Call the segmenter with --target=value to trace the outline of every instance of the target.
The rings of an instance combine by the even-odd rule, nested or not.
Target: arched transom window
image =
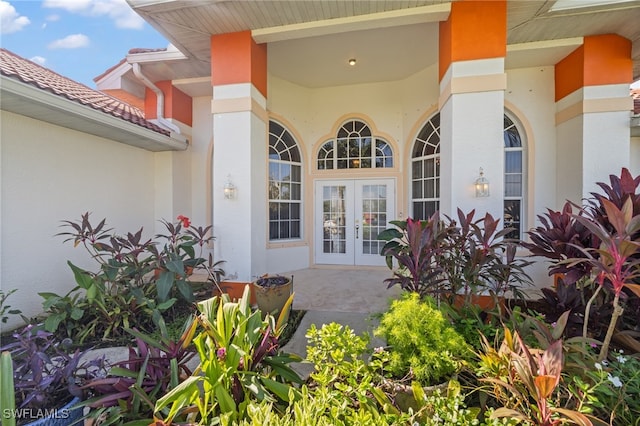
[[[343,124],[337,132],[336,138],[326,142],[320,147],[317,158],[317,166],[319,170],[336,169],[388,168],[393,167],[393,153],[390,144],[383,139],[373,136],[371,130],[367,124],[359,120],[352,120]]]
[[[302,197],[302,168],[300,151],[296,142],[291,133],[276,121],[269,121],[269,241],[301,239]]]
[[[440,114],[438,113],[428,120],[419,133],[414,142],[412,153],[412,204],[413,218],[423,220],[427,219],[435,213],[439,208],[440,184]]]

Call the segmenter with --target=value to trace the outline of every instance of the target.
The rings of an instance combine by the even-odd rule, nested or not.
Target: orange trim
[[[555,100],[557,101],[563,98],[567,95],[582,87],[584,79],[584,45],[579,47],[555,65]]]
[[[488,1],[482,0],[466,0],[452,2],[450,15],[447,21],[440,23],[439,76],[441,80],[452,62],[502,57],[506,57],[507,27],[507,6],[505,0]]]
[[[155,93],[150,89],[145,87],[144,111],[145,115],[145,119],[150,120],[157,119],[157,110],[156,106],[157,102],[157,97]]]
[[[585,86],[590,86],[631,83],[633,78],[633,68],[631,56],[632,45],[630,40],[615,34],[605,34],[607,35],[586,36],[582,45],[555,65],[555,100],[557,101]]]
[[[165,118],[172,118],[188,126],[192,126],[193,117],[192,98],[173,86],[171,81],[166,80],[153,83],[163,92],[165,97],[164,102],[164,109],[163,113]],[[145,118],[148,120],[153,119],[157,119],[157,95],[150,89],[146,87],[144,104],[145,112]]]
[[[452,17],[450,13],[449,20],[440,23],[439,28],[439,81],[441,81],[451,64],[452,60],[451,52],[452,50],[451,44],[452,40],[451,41],[452,23],[451,25]]]
[[[169,102],[165,102],[166,117],[174,119],[189,126],[192,126],[193,116],[192,98],[180,90],[173,86],[169,86],[171,87],[169,99]]]
[[[258,44],[252,39],[250,31],[238,32],[211,36],[211,61],[212,85],[219,85],[245,83],[252,83],[266,98],[267,94],[267,44]]]
[[[584,38],[585,53],[586,51],[584,77],[586,86],[625,83],[631,83],[633,79],[633,66],[631,54],[632,50],[632,45],[631,41],[621,36],[614,34],[606,34],[608,35],[589,36]]]

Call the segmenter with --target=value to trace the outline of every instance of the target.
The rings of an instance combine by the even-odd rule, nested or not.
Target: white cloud
[[[29,59],[31,60],[31,61],[36,63],[40,65],[44,65],[46,63],[46,59],[43,57],[39,56],[35,56]]]
[[[30,24],[29,18],[25,16],[21,16],[11,4],[5,1],[0,0],[0,34],[10,34],[22,30],[26,25]]]
[[[92,0],[45,0],[42,6],[46,8],[60,8],[66,10],[70,12],[80,12],[90,7]]]
[[[125,0],[45,0],[42,7],[51,8],[60,8],[72,13],[78,13],[87,16],[107,16],[114,21],[117,28],[130,29],[142,29],[144,25],[144,20],[132,10]]]
[[[49,21],[50,22],[56,22],[60,20],[60,15],[56,14],[50,14],[52,15],[48,15],[45,19],[46,23],[45,21],[41,26],[41,29],[45,29],[47,26]]]
[[[61,39],[56,40],[49,44],[48,47],[50,49],[72,49],[85,47],[89,46],[90,42],[89,38],[83,34],[73,34]]]

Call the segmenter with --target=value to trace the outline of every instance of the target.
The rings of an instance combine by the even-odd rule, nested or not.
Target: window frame
[[[410,194],[411,206],[412,218],[427,219],[440,208],[440,184],[441,180],[440,175],[441,147],[440,122],[440,112],[436,112],[423,125],[414,140],[411,151],[410,186]],[[425,197],[427,190],[427,180],[432,180],[434,197]],[[426,176],[428,162],[433,162],[433,176]],[[422,197],[415,197],[418,182],[422,187],[421,190]],[[416,216],[416,203],[422,204],[422,211],[420,215]],[[416,164],[420,164],[422,171],[421,176],[416,176]],[[416,155],[417,145],[418,143],[422,144],[421,155]],[[433,147],[433,153],[429,154],[424,154],[429,146]],[[430,212],[427,206],[430,203],[434,203],[435,208]],[[437,137],[437,142],[432,139]]]
[[[511,201],[520,201],[520,210],[518,239],[523,240],[526,232],[525,227],[527,222],[526,209],[528,196],[527,175],[528,177],[527,162],[527,148],[525,134],[522,130],[522,126],[518,119],[509,111],[505,109],[503,123],[503,139],[504,167],[503,180],[504,190],[502,195],[503,213],[503,223],[504,227],[508,227],[506,202]],[[507,195],[507,175],[515,175],[518,173],[507,173],[507,156],[509,152],[520,152],[520,195]],[[517,133],[520,144],[518,147],[507,147],[505,133],[510,129],[514,129]],[[507,125],[506,120],[511,122]],[[515,237],[510,235],[511,239]]]
[[[276,120],[270,119],[268,129],[268,156],[267,179],[268,190],[267,195],[267,239],[268,243],[294,242],[303,240],[304,236],[304,171],[300,146],[291,132],[286,126]],[[275,181],[277,188],[288,186],[288,198],[272,198],[272,185]],[[285,223],[289,223],[289,237],[280,237],[280,227]],[[280,214],[284,205],[289,207],[289,217],[282,219]],[[281,170],[289,168],[289,180],[282,180]],[[272,238],[272,227],[274,223],[278,223],[278,236]],[[298,230],[298,235],[291,237],[294,222],[297,222]],[[272,170],[278,167],[278,179],[272,179]],[[299,179],[294,181],[293,171],[297,166]],[[272,209],[277,209],[277,219],[272,219]],[[297,206],[297,217],[292,217],[291,212],[295,210],[293,206]],[[283,192],[279,190],[279,197]],[[290,197],[297,194],[297,198]],[[297,191],[293,190],[297,186]]]
[[[343,123],[336,133],[335,137],[326,141],[320,145],[316,157],[316,170],[347,170],[390,169],[394,167],[395,155],[390,142],[373,134],[371,129],[367,123],[358,119],[351,119]]]

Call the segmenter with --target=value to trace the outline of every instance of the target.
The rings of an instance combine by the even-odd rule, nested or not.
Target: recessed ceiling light
[[[352,58],[353,59],[349,59],[348,63],[350,66],[354,66],[356,63],[356,59]]]

